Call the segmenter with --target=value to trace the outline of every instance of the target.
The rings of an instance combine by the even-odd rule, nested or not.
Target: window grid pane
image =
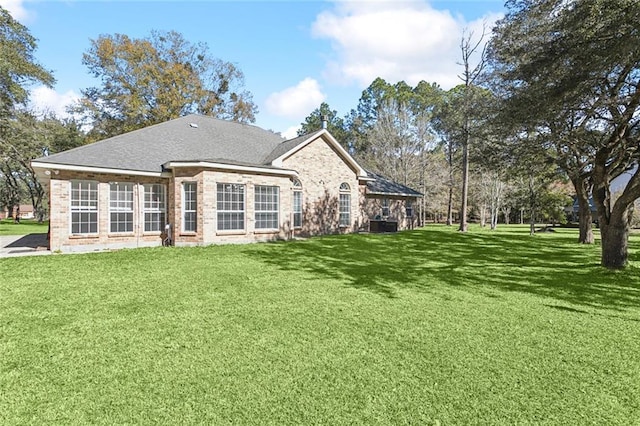
[[[256,229],[278,229],[279,198],[279,188],[275,186],[255,186],[254,192],[255,202],[255,225]]]
[[[340,194],[339,205],[339,226],[350,226],[350,214],[351,198],[350,194]]]
[[[245,205],[244,200],[245,186],[241,184],[229,184],[217,183],[217,230],[244,230],[245,226]]]
[[[71,234],[94,234],[98,232],[98,184],[94,181],[71,181],[71,188],[70,208],[71,212]]]
[[[110,232],[115,233],[133,232],[133,209],[134,205],[133,198],[133,184],[129,183],[110,183],[110,199],[109,203],[110,215]]]
[[[144,186],[144,232],[162,232],[164,229],[166,218],[166,190],[164,185],[158,184],[148,184]]]
[[[196,232],[197,228],[197,184],[194,182],[188,182],[183,184],[183,231],[190,232]]]
[[[383,198],[382,201],[382,216],[386,218],[387,217],[390,215],[389,203],[389,199],[387,198]]]
[[[294,191],[293,196],[293,225],[298,228],[302,226],[302,191]]]

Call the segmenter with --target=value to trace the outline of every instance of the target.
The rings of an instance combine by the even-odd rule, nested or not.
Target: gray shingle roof
[[[323,130],[319,130],[319,131],[309,134],[297,137],[283,142],[276,147],[265,160],[265,164],[269,164],[274,160],[283,155],[314,136]]]
[[[382,194],[397,195],[413,197],[421,197],[423,194],[404,185],[394,182],[379,174],[369,171],[367,171],[368,176],[376,180],[367,182],[367,192],[373,194]]]
[[[216,119],[211,117],[198,115],[190,115],[151,126],[46,157],[38,158],[37,162],[141,171],[156,172],[162,171],[162,164],[171,161],[199,160],[216,159],[220,162],[238,163],[256,165],[266,165],[270,163],[265,161],[276,148],[283,143],[283,139],[275,133],[250,125]]]

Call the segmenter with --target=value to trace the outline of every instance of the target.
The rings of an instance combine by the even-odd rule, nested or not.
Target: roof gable
[[[291,156],[316,140],[321,139],[330,145],[338,154],[345,163],[355,171],[358,176],[365,177],[367,173],[325,128],[316,132],[283,142],[275,149],[267,159],[273,165],[277,167],[281,167],[284,160]]]

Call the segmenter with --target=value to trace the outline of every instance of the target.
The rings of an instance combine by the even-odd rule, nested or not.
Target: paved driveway
[[[0,236],[0,258],[18,256],[41,255],[49,254],[51,253],[47,248],[47,233],[41,234],[32,234],[20,236]]]

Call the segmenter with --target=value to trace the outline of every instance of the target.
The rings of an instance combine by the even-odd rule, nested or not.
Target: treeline
[[[463,84],[446,91],[435,83],[419,82],[414,88],[403,81],[392,84],[378,77],[363,91],[358,103],[348,114],[342,116],[324,102],[306,118],[298,132],[301,136],[321,129],[323,118],[327,123],[327,128],[364,167],[422,192],[424,197],[420,206],[420,214],[423,222],[442,222],[450,225],[457,224],[466,219],[461,214],[464,164],[463,160],[464,146],[468,147],[468,214],[470,219],[493,229],[501,222],[550,223],[566,223],[567,217],[566,208],[572,204],[572,189],[567,178],[548,162],[527,170],[531,158],[525,158],[523,167],[513,161],[507,168],[501,160],[505,152],[500,152],[490,118],[491,96],[489,91],[475,87],[471,97]],[[465,109],[465,102],[473,102],[472,107]]]

